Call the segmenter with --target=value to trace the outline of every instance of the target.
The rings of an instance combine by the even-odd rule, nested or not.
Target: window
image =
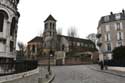
[[[77,46],[80,46],[80,44],[81,43],[77,42]]]
[[[64,51],[65,46],[63,44],[62,47],[62,51]]]
[[[51,37],[51,33],[50,31],[50,35]]]
[[[14,42],[12,41],[10,41],[10,52],[13,52],[14,48]]]
[[[107,45],[107,51],[109,51],[110,53],[111,49],[111,44],[109,42]]]
[[[110,31],[110,25],[105,25],[106,31],[106,32]]]
[[[16,21],[14,17],[12,20],[10,32],[10,35],[13,36],[14,34],[16,23]]]
[[[105,36],[105,40],[108,41],[112,40],[111,39],[110,33],[107,33]]]
[[[105,16],[104,19],[105,22],[109,21],[109,16]]]
[[[119,20],[121,18],[120,14],[116,14],[115,17],[116,20]]]
[[[73,42],[73,46],[76,46],[76,42]]]
[[[4,17],[3,13],[0,13],[0,32],[3,32],[3,29]]]
[[[52,29],[52,23],[50,23],[50,29]]]
[[[119,22],[115,24],[115,28],[117,31],[122,30],[122,23],[119,23]]]
[[[117,40],[122,40],[123,38],[123,33],[121,32],[117,32]]]
[[[49,28],[48,27],[48,23],[45,24],[45,29]]]
[[[55,25],[53,22],[53,28],[54,30]]]
[[[120,30],[120,23],[115,24],[117,25],[117,30]]]
[[[118,42],[117,43],[117,47],[122,46],[124,44],[120,41]]]
[[[32,48],[32,52],[35,53],[35,45],[33,45]]]

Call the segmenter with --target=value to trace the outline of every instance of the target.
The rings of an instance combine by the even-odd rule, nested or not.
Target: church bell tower
[[[57,43],[56,45],[57,40],[57,36],[56,25],[56,21],[52,15],[47,16],[49,17],[44,21],[44,28],[43,37],[44,41],[43,45],[44,49],[45,50],[49,52],[51,50],[55,51],[56,49],[56,47]]]

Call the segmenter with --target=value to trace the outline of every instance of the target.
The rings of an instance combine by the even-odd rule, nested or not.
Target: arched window
[[[10,32],[10,35],[13,36],[14,34],[16,23],[16,21],[15,16],[12,20]]]
[[[4,23],[4,19],[8,19],[8,15],[5,11],[1,10],[0,11],[0,32],[3,32]]]
[[[3,27],[4,17],[3,13],[0,13],[0,32],[3,32]]]

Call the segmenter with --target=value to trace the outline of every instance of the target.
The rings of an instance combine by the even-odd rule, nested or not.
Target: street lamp
[[[53,37],[50,41],[50,49],[48,59],[48,71],[50,75],[51,73],[51,71],[50,64],[51,66],[50,61],[50,57],[54,56],[53,55],[52,46]]]
[[[49,74],[51,74],[50,63],[50,58],[52,55],[52,48],[49,53],[48,62],[48,70]]]

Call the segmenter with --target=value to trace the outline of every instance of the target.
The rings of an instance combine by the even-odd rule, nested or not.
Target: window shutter
[[[121,37],[123,41],[124,38],[124,34],[125,33],[121,32]]]
[[[105,35],[105,41],[107,41],[107,35]]]
[[[119,32],[117,32],[117,40],[119,40]]]
[[[111,40],[111,37],[109,33],[108,34],[108,39]]]
[[[117,26],[115,22],[114,25],[115,30],[117,30]]]

